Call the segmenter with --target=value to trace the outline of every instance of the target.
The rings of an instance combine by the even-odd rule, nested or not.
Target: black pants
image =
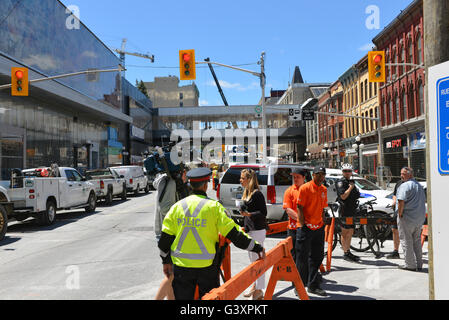
[[[296,262],[296,238],[297,230],[295,229],[288,229],[287,232],[288,236],[292,237],[292,242],[293,246],[291,252],[292,257],[295,262]]]
[[[311,230],[305,226],[297,229],[296,246],[296,264],[304,286],[307,286],[314,289],[318,287],[320,283],[319,268],[324,257],[324,238],[325,234],[324,230],[324,226],[317,230]]]
[[[200,298],[211,290],[220,286],[219,279],[219,271],[218,267],[214,266],[203,268],[185,268],[174,265],[174,278],[172,284],[176,301],[177,300],[194,300],[196,286],[198,285]]]

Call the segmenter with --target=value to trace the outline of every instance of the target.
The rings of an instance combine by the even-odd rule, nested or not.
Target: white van
[[[242,218],[236,206],[236,200],[241,199],[243,192],[243,188],[240,184],[240,175],[242,170],[249,168],[255,170],[260,188],[265,197],[267,206],[267,219],[269,222],[277,222],[289,219],[283,208],[283,199],[285,191],[292,185],[292,181],[291,172],[293,167],[300,167],[310,171],[314,169],[297,164],[285,163],[275,164],[271,163],[269,164],[239,164],[230,166],[221,179],[217,192],[217,198],[222,203],[224,207],[230,211],[232,217],[237,220]],[[305,179],[310,180],[312,176],[308,175]]]
[[[111,167],[110,169],[115,171],[119,176],[123,175],[126,181],[127,192],[132,192],[136,195],[142,190],[144,190],[146,194],[150,191],[150,187],[147,176],[144,173],[143,167],[139,166],[134,166],[125,166]]]

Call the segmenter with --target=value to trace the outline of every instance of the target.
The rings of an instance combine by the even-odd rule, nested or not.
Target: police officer
[[[227,238],[239,248],[257,253],[261,258],[265,258],[265,252],[263,247],[240,230],[237,224],[226,215],[224,207],[217,201],[209,199],[206,193],[211,175],[210,168],[198,168],[188,171],[187,175],[194,194],[174,204],[163,221],[162,235],[158,245],[163,263],[164,274],[169,277],[173,272],[174,276],[173,285],[175,300],[194,300],[195,288],[198,284],[200,297],[219,286],[219,264],[216,259],[217,245],[219,238],[219,233]]]
[[[343,177],[337,181],[336,187],[337,193],[337,200],[340,206],[339,213],[339,217],[351,217],[355,216],[358,203],[358,198],[360,197],[360,193],[353,180],[352,181],[353,168],[351,164],[343,164],[342,167]],[[354,225],[348,225],[342,224],[341,238],[341,242],[344,252],[344,260],[357,262],[361,259],[350,252],[350,248],[352,236],[354,232]]]

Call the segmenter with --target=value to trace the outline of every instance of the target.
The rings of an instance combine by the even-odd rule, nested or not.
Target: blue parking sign
[[[449,77],[439,79],[436,86],[437,90],[437,104],[438,102],[437,111],[438,133],[438,170],[441,175],[449,175]]]

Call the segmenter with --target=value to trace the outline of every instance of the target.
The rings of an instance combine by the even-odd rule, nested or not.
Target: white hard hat
[[[353,166],[351,164],[347,163],[346,163],[342,165],[341,170],[351,170],[351,171],[353,170]]]

